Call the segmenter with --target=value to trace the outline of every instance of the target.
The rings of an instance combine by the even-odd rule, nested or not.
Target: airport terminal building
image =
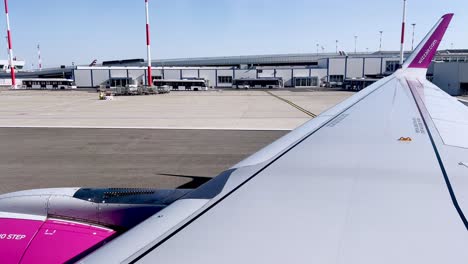
[[[259,87],[266,88],[273,88],[269,84],[275,82],[282,87],[300,88],[309,87],[334,87],[343,86],[347,88],[362,88],[361,86],[393,73],[399,66],[399,57],[398,52],[385,52],[346,54],[342,52],[338,54],[334,53],[322,54],[299,54],[223,57],[186,59],[158,60],[152,61],[154,79],[171,80],[204,79],[213,88],[233,88],[239,83],[262,82]],[[74,80],[79,88],[95,88],[107,85],[112,78],[132,78],[142,85],[147,85],[145,61],[141,59],[130,60],[108,61],[99,65],[66,67],[19,73],[17,78],[69,78]],[[468,94],[468,50],[444,50],[439,52],[436,60],[430,68],[428,74],[428,79],[452,95]],[[3,79],[9,76],[4,74]]]

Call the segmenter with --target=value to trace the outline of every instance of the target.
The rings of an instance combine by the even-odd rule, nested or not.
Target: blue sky
[[[153,59],[194,57],[315,52],[317,42],[328,52],[335,52],[335,40],[339,40],[341,50],[354,51],[354,35],[358,35],[358,51],[378,50],[380,29],[384,31],[384,50],[399,50],[399,41],[402,0],[396,0],[202,0],[150,0],[150,9]],[[28,68],[37,64],[37,42],[41,45],[44,66],[56,66],[62,64],[89,64],[93,59],[104,60],[146,57],[145,34],[144,0],[10,0],[10,14],[15,56],[27,61]],[[441,48],[450,48],[452,43],[455,48],[468,48],[468,1],[408,0],[408,24],[417,23],[416,39],[420,40],[442,14],[453,11],[456,15]],[[0,42],[0,54],[0,58],[6,58],[6,42]],[[412,31],[409,26],[406,33],[409,37]],[[0,22],[5,27],[4,17]]]

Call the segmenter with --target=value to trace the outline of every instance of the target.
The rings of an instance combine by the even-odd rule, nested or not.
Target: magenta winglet
[[[446,31],[452,19],[454,14],[447,14],[442,17],[442,19],[436,30],[435,30],[419,52],[416,56],[411,62],[408,67],[411,68],[428,68],[430,65],[445,34]]]

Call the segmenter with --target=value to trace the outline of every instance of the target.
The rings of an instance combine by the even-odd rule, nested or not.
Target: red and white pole
[[[147,77],[147,83],[149,87],[153,86],[152,73],[151,53],[150,40],[150,31],[149,12],[149,5],[148,0],[145,0],[146,16],[146,31],[147,51],[147,60],[148,64]]]
[[[8,42],[9,54],[9,59],[11,72],[11,76],[12,86],[16,87],[15,67],[14,69],[13,56],[12,43],[11,34],[9,17],[8,6],[8,0],[4,0],[5,10],[6,15],[7,31]]]
[[[405,35],[406,17],[406,1],[408,0],[402,0],[404,1],[403,6],[403,17],[402,24],[401,41],[400,58],[400,65],[402,66],[404,62],[404,51]]]
[[[38,43],[37,47],[38,53],[38,65],[40,72],[42,69],[42,62],[41,53],[40,46]]]

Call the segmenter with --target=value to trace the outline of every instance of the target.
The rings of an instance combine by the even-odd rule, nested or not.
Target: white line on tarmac
[[[211,130],[242,131],[291,131],[291,129],[279,128],[243,128],[241,127],[237,128],[215,127],[126,127],[104,126],[37,126],[31,125],[29,126],[0,126],[0,128],[49,128],[72,129],[131,129],[154,130]]]

